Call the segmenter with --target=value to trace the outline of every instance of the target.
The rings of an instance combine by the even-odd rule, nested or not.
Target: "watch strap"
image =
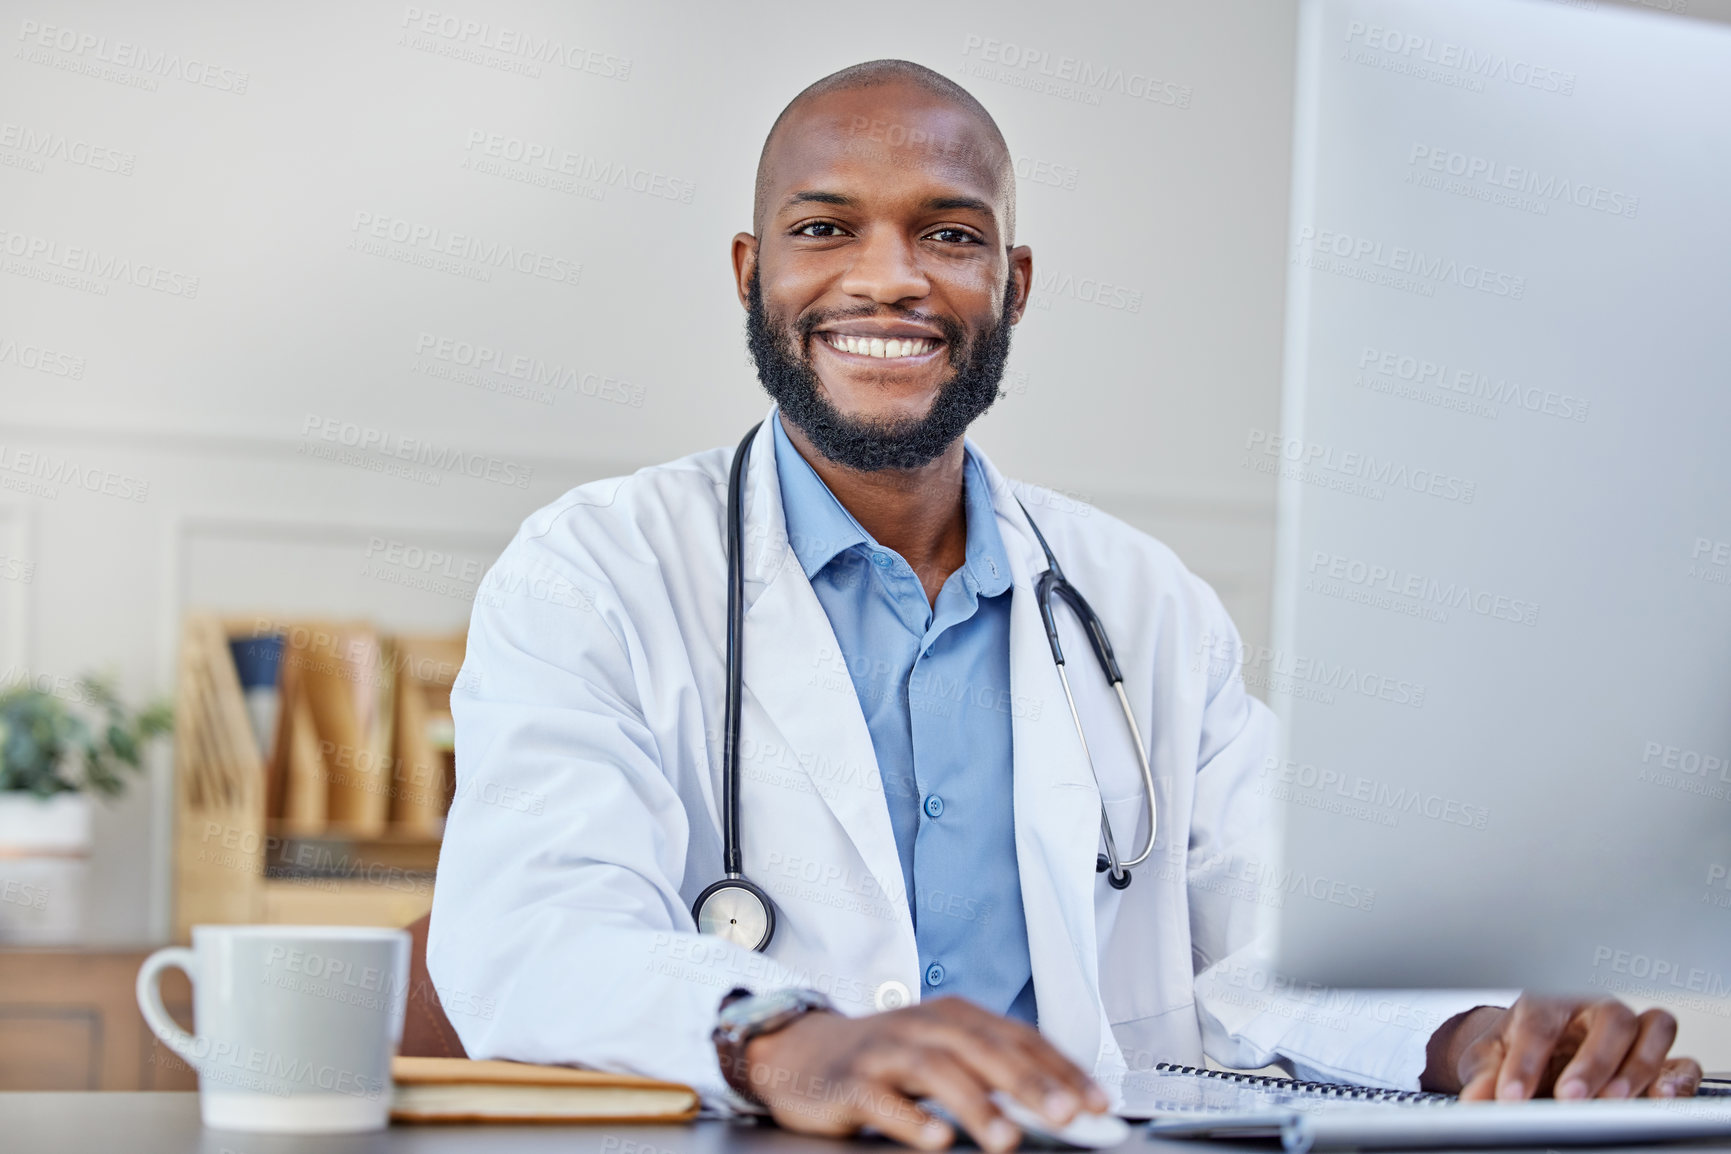
[[[712,1037],[721,1071],[728,1086],[744,1101],[763,1110],[768,1106],[755,1091],[746,1049],[750,1042],[756,1038],[783,1028],[810,1012],[833,1012],[833,1005],[825,995],[813,990],[785,990],[763,995],[753,995],[748,989],[736,988],[722,998],[718,1011],[718,1018]],[[744,1006],[733,1014],[723,1012],[743,1001],[763,1004],[759,1006]]]

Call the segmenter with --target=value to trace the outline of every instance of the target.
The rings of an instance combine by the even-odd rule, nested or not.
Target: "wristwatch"
[[[746,1101],[758,1106],[767,1105],[755,1092],[744,1051],[753,1038],[781,1029],[810,1012],[834,1012],[834,1006],[825,995],[814,990],[786,989],[758,994],[737,987],[722,999],[712,1037],[723,1074],[729,1086]]]

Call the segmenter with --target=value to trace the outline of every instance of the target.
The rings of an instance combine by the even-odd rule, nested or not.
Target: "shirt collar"
[[[772,417],[774,453],[785,513],[790,546],[798,559],[808,579],[815,577],[836,555],[857,544],[875,543],[867,532],[836,498],[786,435],[778,412]]]
[[[781,489],[790,545],[809,581],[840,553],[859,545],[877,549],[879,544],[835,496],[787,436],[777,410],[772,429],[776,467]],[[981,596],[995,596],[1011,587],[1011,571],[986,475],[971,445],[965,443],[964,488],[966,535],[964,569]]]

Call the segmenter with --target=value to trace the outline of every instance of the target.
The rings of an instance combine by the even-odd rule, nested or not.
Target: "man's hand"
[[[1512,1008],[1481,1007],[1449,1020],[1431,1038],[1422,1088],[1457,1093],[1462,1100],[1516,1100],[1548,1095],[1563,1099],[1693,1096],[1703,1073],[1694,1059],[1666,1057],[1678,1030],[1674,1016],[1656,1008],[1638,1015],[1617,999],[1583,1000],[1524,996]]]
[[[914,1104],[924,1097],[942,1104],[983,1149],[994,1154],[1014,1148],[1021,1132],[998,1112],[988,1097],[995,1090],[1005,1091],[1055,1125],[1067,1124],[1080,1110],[1103,1111],[1110,1105],[1103,1091],[1028,1025],[999,1017],[959,998],[944,998],[856,1019],[833,1013],[808,1013],[783,1029],[752,1039],[744,1051],[752,1087],[784,1128],[823,1135],[850,1135],[866,1125],[893,1139],[928,1150],[947,1147],[955,1137],[951,1127]]]

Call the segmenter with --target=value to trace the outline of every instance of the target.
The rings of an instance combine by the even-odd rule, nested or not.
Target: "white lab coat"
[[[580,486],[528,518],[477,592],[463,670],[453,696],[458,781],[438,867],[428,964],[442,1001],[469,1055],[633,1071],[693,1084],[715,1105],[729,1100],[709,1038],[719,998],[732,988],[818,987],[850,1014],[873,1012],[889,982],[920,995],[920,959],[870,735],[828,619],[789,545],[768,422],[757,434],[747,473],[742,787],[744,873],[772,895],[780,923],[766,957],[694,933],[691,901],[722,874],[719,802],[725,675],[725,503],[730,447]],[[1432,1027],[1480,999],[1445,995],[1372,996],[1271,989],[1254,940],[1281,888],[1267,885],[1271,830],[1260,782],[1275,739],[1273,717],[1217,654],[1236,652],[1237,633],[1214,592],[1161,543],[1107,515],[1036,487],[1006,481],[981,455],[1013,573],[1010,700],[987,703],[1011,712],[1017,859],[1042,1034],[1110,1089],[1158,1061],[1256,1068],[1279,1060],[1306,1073],[1413,1088]],[[1070,717],[1031,592],[1045,560],[1015,500],[1018,495],[1108,629],[1153,766],[1159,796],[1159,846],[1123,892],[1095,873],[1102,795],[1121,849],[1141,846],[1147,824],[1138,768],[1119,708],[1070,613],[1057,610],[1072,684],[1100,779],[1097,787]]]

